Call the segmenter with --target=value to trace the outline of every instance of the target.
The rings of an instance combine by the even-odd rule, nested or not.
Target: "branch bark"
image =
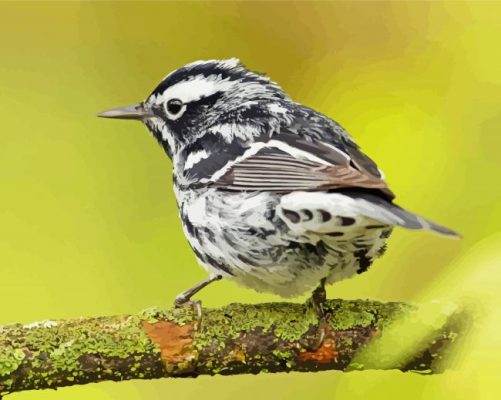
[[[198,326],[192,309],[148,309],[136,315],[131,315],[38,322],[24,325],[18,324],[0,327],[0,395],[25,390],[51,388],[109,380],[148,379],[167,377],[193,377],[199,375],[328,370],[395,369],[425,373],[441,372],[447,366],[444,362],[452,344],[464,335],[466,313],[451,305],[414,306],[402,303],[383,303],[371,301],[328,300],[328,307],[332,315],[322,344],[314,351],[310,348],[318,339],[317,320],[312,311],[302,304],[274,303],[251,305],[234,304],[218,309],[204,309],[202,324]]]

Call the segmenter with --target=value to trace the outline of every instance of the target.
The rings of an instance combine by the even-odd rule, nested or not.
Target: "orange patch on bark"
[[[193,346],[193,327],[188,324],[181,326],[169,321],[160,321],[153,323],[142,321],[143,327],[151,340],[160,348],[162,361],[167,364],[177,364],[191,360],[195,357]]]
[[[231,359],[232,361],[236,361],[240,362],[245,363],[246,361],[245,353],[241,350],[235,350],[230,353]]]
[[[299,360],[304,362],[307,361],[313,361],[321,364],[325,364],[339,361],[338,360],[338,354],[339,354],[336,350],[336,345],[334,339],[328,338],[322,342],[321,346],[314,351],[307,351],[299,354]]]

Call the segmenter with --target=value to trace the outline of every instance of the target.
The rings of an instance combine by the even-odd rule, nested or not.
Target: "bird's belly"
[[[217,272],[241,285],[262,292],[270,292],[286,297],[301,295],[317,286],[321,279],[327,277],[330,283],[350,277],[360,271],[360,254],[352,239],[340,239],[326,235],[298,235],[290,230],[277,211],[280,206],[281,194],[262,192],[258,193],[224,192],[214,190],[177,192],[184,231],[201,265],[210,272]],[[371,232],[372,236],[378,232]]]

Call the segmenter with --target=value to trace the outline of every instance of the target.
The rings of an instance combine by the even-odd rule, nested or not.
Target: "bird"
[[[236,58],[192,62],[168,74],[145,100],[132,106],[111,109],[100,113],[99,117],[137,120],[142,122],[156,139],[172,162],[173,186],[183,230],[198,262],[208,273],[207,278],[175,297],[175,306],[201,303],[192,300],[193,296],[212,282],[222,279],[231,280],[244,287],[285,297],[295,297],[311,292],[311,305],[322,321],[327,316],[325,286],[366,272],[373,262],[384,253],[387,241],[394,227],[429,230],[448,237],[460,237],[456,232],[404,209],[394,203],[395,196],[387,184],[383,173],[372,159],[363,152],[349,133],[338,123],[322,113],[292,100],[282,88],[265,74],[251,71]]]

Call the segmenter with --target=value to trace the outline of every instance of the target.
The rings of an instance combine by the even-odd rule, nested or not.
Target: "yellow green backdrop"
[[[457,358],[457,368],[442,375],[429,377],[395,372],[312,373],[104,383],[60,390],[14,394],[12,400],[41,399],[295,399],[318,398],[347,399],[493,399],[501,394],[499,382],[501,279],[501,52],[501,2],[393,2],[145,3],[41,3],[1,2],[0,7],[0,324],[46,319],[135,312],[152,305],[169,305],[177,293],[204,277],[183,237],[171,188],[171,164],[144,127],[137,123],[100,120],[94,117],[99,110],[143,100],[159,80],[171,70],[196,59],[238,57],[253,70],[265,71],[294,98],[340,121],[382,167],[401,204],[463,233],[462,241],[447,240],[431,234],[397,230],[390,241],[388,253],[366,274],[330,287],[329,296],[422,302],[437,299],[458,301],[466,296],[484,306],[478,328]],[[231,302],[260,302],[278,299],[239,288],[232,283],[220,282],[203,291],[204,305],[215,306]]]

